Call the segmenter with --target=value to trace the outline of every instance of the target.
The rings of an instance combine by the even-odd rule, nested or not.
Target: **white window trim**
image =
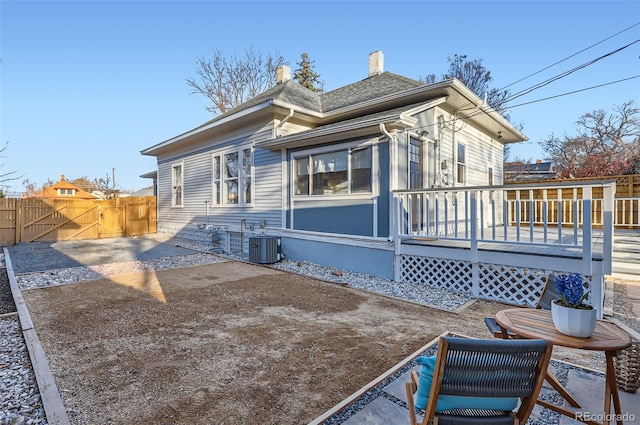
[[[469,158],[468,148],[467,144],[460,142],[456,142],[455,159],[455,181],[456,185],[460,185],[468,186],[468,156]],[[464,146],[465,154],[465,163],[459,163],[458,158],[458,149],[460,145]],[[464,168],[463,182],[460,182],[459,179],[458,166],[463,164]]]
[[[76,193],[75,189],[57,189],[58,195],[59,196],[75,196],[76,194]]]
[[[495,184],[495,171],[496,169],[493,163],[489,162],[487,162],[487,169],[486,167],[487,173],[487,186],[494,186]]]
[[[212,208],[250,207],[253,207],[255,202],[255,166],[254,159],[255,151],[252,143],[247,145],[238,146],[212,152],[211,157],[211,196],[212,201],[209,206]],[[224,169],[225,165],[224,158],[229,153],[238,153],[238,194],[240,199],[238,203],[227,203],[227,187],[224,176]],[[244,175],[243,156],[246,149],[250,151],[251,158],[250,177],[251,202],[244,202],[245,197],[242,183],[247,176]],[[215,199],[214,184],[216,180],[214,180],[213,169],[215,161],[215,157],[220,157],[220,175],[219,180],[221,193],[220,196],[220,204],[216,204]]]
[[[292,154],[290,160],[290,174],[292,177],[290,182],[291,198],[296,201],[315,200],[323,200],[370,199],[378,195],[378,152],[377,145],[371,141],[361,142],[344,143],[299,151]],[[295,160],[301,158],[319,154],[343,150],[349,151],[367,147],[371,147],[372,150],[371,155],[371,192],[363,192],[343,194],[321,195],[299,195],[295,194],[295,186],[297,182],[295,178]],[[351,173],[351,163],[349,160],[348,178],[350,179]]]
[[[171,183],[170,187],[171,199],[171,208],[184,208],[185,194],[184,181],[185,181],[184,177],[185,173],[184,161],[180,161],[171,164]],[[175,204],[174,179],[174,170],[176,166],[181,166],[181,180],[180,184],[181,190],[181,204]]]
[[[420,155],[421,177],[423,189],[428,187],[428,160],[427,153],[428,143],[426,143],[430,140],[425,137],[412,132],[409,132],[407,147],[406,151],[407,155],[407,170],[406,174],[407,182],[407,188],[409,188],[411,179],[410,163],[411,161],[411,140],[412,138],[421,142],[420,149]]]

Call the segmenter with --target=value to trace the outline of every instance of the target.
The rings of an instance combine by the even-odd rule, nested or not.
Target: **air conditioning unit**
[[[274,236],[258,236],[258,237],[249,237],[249,261],[254,263],[267,264],[278,262],[281,258],[281,238]]]

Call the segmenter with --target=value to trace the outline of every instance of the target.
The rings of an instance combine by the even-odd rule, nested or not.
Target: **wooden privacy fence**
[[[23,242],[83,239],[97,239],[130,236],[156,232],[156,196],[140,197],[119,198],[108,200],[54,199],[27,198],[23,199],[10,198],[0,199],[0,244],[5,246]]]
[[[520,215],[520,220],[525,223],[532,222],[536,225],[541,225],[545,216],[549,217],[549,223],[555,224],[562,222],[569,225],[573,225],[573,220],[577,219],[580,226],[582,214],[578,200],[583,198],[582,187],[568,187],[556,189],[540,188],[542,189],[519,188],[519,186],[534,185],[544,186],[553,183],[590,183],[594,184],[591,195],[593,200],[592,207],[592,221],[594,226],[599,227],[602,221],[603,188],[596,186],[604,182],[615,181],[616,185],[614,204],[614,227],[619,228],[640,228],[640,174],[620,176],[582,178],[574,179],[530,181],[507,184],[514,189],[507,189],[506,195],[510,205],[509,218],[512,223],[516,221],[516,214]]]

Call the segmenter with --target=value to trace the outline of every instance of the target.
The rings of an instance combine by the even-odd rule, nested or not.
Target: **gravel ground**
[[[47,424],[25,344],[21,334],[17,315],[5,315],[16,311],[4,266],[4,257],[0,256],[0,425]],[[180,241],[171,241],[183,247],[204,252],[194,254],[158,259],[85,267],[81,267],[28,274],[17,276],[19,286],[23,290],[103,278],[110,275],[152,270],[162,270],[244,258],[228,255],[211,255],[209,246],[197,244],[186,240]],[[437,289],[425,292],[423,287],[417,288],[413,285],[397,284],[389,280],[360,273],[354,273],[316,265],[311,263],[284,260],[271,266],[279,269],[314,277],[328,281],[342,283],[365,290],[418,302],[448,310],[453,310],[473,299],[468,295]],[[640,321],[630,312],[630,303],[626,297],[624,281],[615,280],[614,302],[615,308],[615,316],[636,331],[640,331]],[[151,239],[162,240],[163,235],[150,235]],[[555,419],[547,423],[555,424]]]

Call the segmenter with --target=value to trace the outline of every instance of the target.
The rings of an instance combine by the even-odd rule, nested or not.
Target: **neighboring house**
[[[556,177],[556,173],[552,162],[544,162],[538,160],[534,163],[526,164],[520,161],[514,162],[507,162],[503,164],[504,172],[504,183],[513,182],[531,181],[544,180],[549,180]]]
[[[78,199],[97,199],[94,195],[82,189],[67,181],[64,175],[61,175],[60,181],[49,187],[47,187],[42,190],[25,196],[27,198],[65,199],[69,198]]]
[[[157,194],[157,171],[153,171],[140,175],[141,178],[147,178],[152,179],[152,191],[151,195],[156,196]]]
[[[502,164],[504,144],[525,141],[525,136],[456,78],[428,85],[388,72],[382,72],[382,52],[373,52],[369,58],[369,77],[326,93],[315,93],[290,80],[290,68],[279,67],[277,86],[198,127],[141,151],[157,158],[157,174],[147,173],[157,181],[158,232],[191,235],[195,229],[223,228],[232,243],[239,238],[244,243],[253,234],[281,235],[283,253],[292,260],[305,260],[388,277],[393,277],[394,231],[390,211],[394,204],[392,190],[500,185],[503,181]]]
[[[148,186],[150,187],[143,188],[136,191],[135,191],[129,195],[132,197],[139,197],[150,196],[154,196],[154,190],[153,186]]]

